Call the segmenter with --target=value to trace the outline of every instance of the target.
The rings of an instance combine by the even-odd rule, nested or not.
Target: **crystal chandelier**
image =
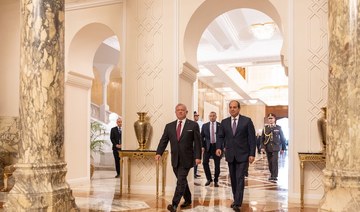
[[[250,30],[254,37],[260,40],[270,39],[273,36],[276,29],[276,26],[274,22],[266,22],[268,23],[257,24],[253,24],[250,26]]]

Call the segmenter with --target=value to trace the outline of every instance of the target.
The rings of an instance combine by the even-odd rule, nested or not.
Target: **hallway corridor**
[[[102,171],[96,170],[91,184],[70,184],[78,206],[82,212],[91,211],[163,211],[167,211],[166,206],[171,203],[172,193],[169,193],[164,196],[159,196],[158,200],[154,195],[123,194],[119,197],[119,179],[114,178],[115,171]],[[287,151],[280,159],[278,183],[268,181],[269,174],[267,166],[266,156],[263,154],[256,156],[256,160],[249,168],[249,176],[246,181],[244,202],[241,208],[241,212],[262,211],[266,212],[275,211],[289,211],[293,212],[297,211],[312,212],[317,211],[317,205],[306,205],[302,211],[299,204],[288,204],[287,190],[288,182],[288,162]],[[230,207],[232,200],[231,188],[229,182],[227,170],[227,165],[224,159],[221,162],[221,171],[219,183],[219,187],[214,187],[213,183],[208,186],[204,186],[206,180],[201,164],[198,171],[201,177],[194,180],[193,197],[193,202],[191,206],[185,209],[178,208],[178,211],[200,212],[229,212],[233,211]],[[212,163],[210,159],[210,164],[211,170],[213,170]]]

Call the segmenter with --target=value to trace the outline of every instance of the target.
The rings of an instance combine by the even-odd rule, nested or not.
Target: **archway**
[[[283,28],[283,24],[280,17],[279,13],[273,4],[269,1],[263,1],[259,0],[251,1],[228,1],[227,4],[222,5],[217,2],[213,0],[208,0],[203,3],[194,13],[190,19],[185,31],[184,38],[184,56],[187,63],[196,68],[199,69],[197,54],[197,51],[201,37],[203,33],[208,26],[214,19],[222,14],[232,10],[237,9],[245,8],[259,11],[265,14],[271,18],[277,25],[279,29],[280,33],[284,35]],[[284,40],[281,52],[279,52],[279,57],[286,58],[286,55],[281,55],[286,50],[287,37],[283,35]],[[205,117],[208,114],[204,114]]]
[[[91,23],[82,27],[75,33],[68,46],[65,64],[66,70],[65,103],[65,158],[68,163],[68,173],[67,177],[71,179],[85,178],[90,179],[90,148],[86,148],[85,151],[75,151],[90,146],[90,118],[92,113],[91,106],[91,92],[92,82],[94,78],[94,67],[98,61],[97,69],[101,68],[99,60],[95,62],[95,57],[99,48],[107,38],[117,35],[112,29],[106,25],[101,23]]]

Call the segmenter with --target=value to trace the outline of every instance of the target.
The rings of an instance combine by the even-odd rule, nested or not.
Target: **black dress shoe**
[[[234,207],[235,203],[233,202],[230,206],[232,209]]]
[[[120,175],[116,175],[115,178],[120,178]]]
[[[214,185],[215,187],[219,187],[219,185],[216,181]]]
[[[210,181],[208,180],[205,184],[205,186],[209,186],[210,185],[212,181]]]
[[[240,212],[240,206],[236,205],[235,205],[232,207],[234,211],[239,212]]]
[[[181,206],[180,204],[180,208],[185,208],[191,205],[192,202],[190,201],[185,201]]]
[[[170,204],[167,206],[167,210],[171,211],[172,212],[176,212],[177,208],[177,206],[175,205]]]

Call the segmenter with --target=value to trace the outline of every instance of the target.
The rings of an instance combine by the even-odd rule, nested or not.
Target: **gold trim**
[[[128,168],[127,172],[128,176],[127,175],[128,181],[128,193],[130,193],[130,188],[131,182],[130,184],[131,174],[131,159],[140,160],[141,160],[147,157],[151,157],[154,158],[156,154],[156,150],[120,150],[119,153],[121,166],[120,167],[121,170],[120,175],[120,195],[122,195],[123,179],[122,174],[123,176],[123,170],[124,158],[127,158],[128,164]],[[164,197],[165,193],[165,180],[166,168],[166,164],[168,153],[167,149],[163,154],[161,158],[162,174],[162,194]],[[156,164],[156,195],[158,198],[159,192],[159,161],[157,161]]]

